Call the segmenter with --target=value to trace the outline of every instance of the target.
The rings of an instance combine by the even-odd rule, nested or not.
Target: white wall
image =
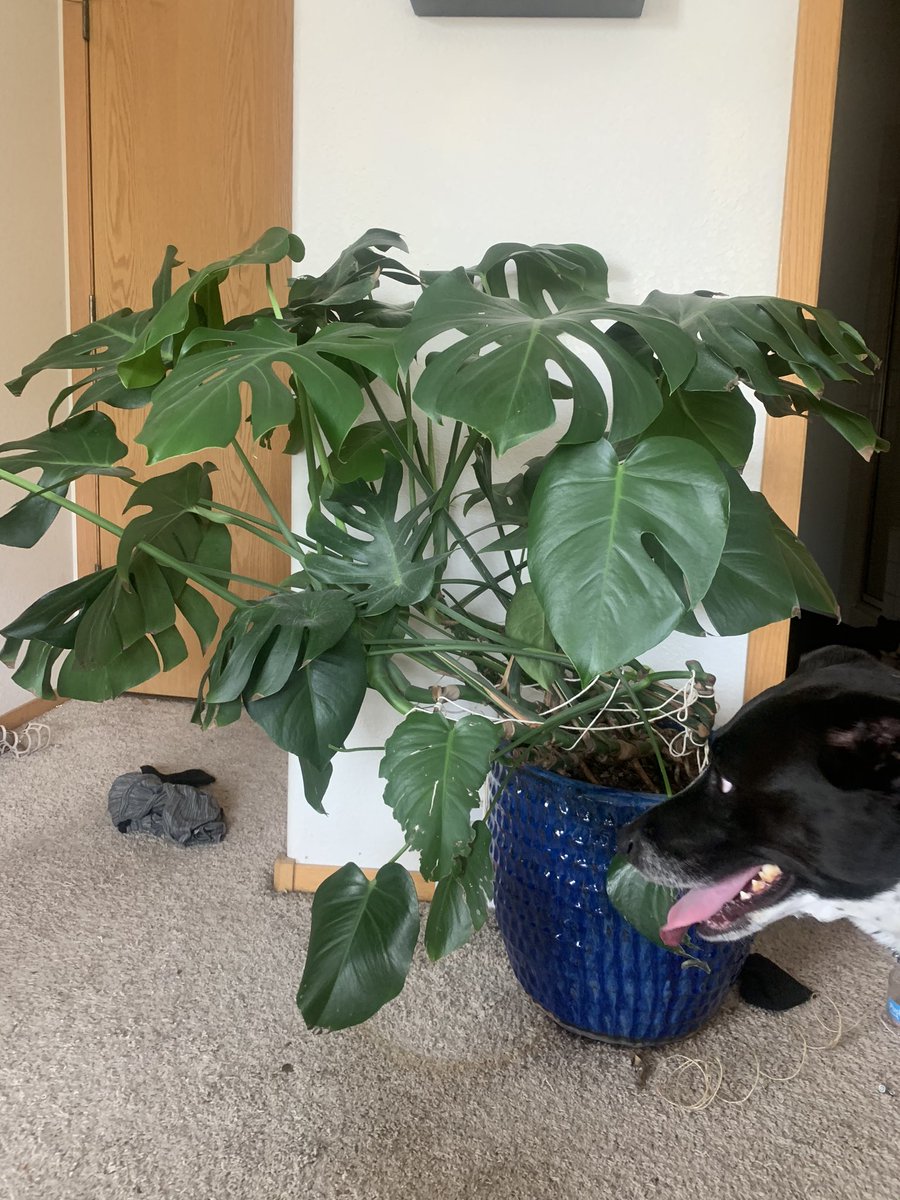
[[[59,35],[59,4],[52,0],[6,0],[0,6],[0,157],[5,178],[0,193],[0,383],[13,377],[67,327]],[[35,551],[0,547],[0,627],[42,593],[74,576],[72,524],[68,514],[61,515]],[[19,400],[0,387],[0,442],[27,437],[46,425],[47,406],[64,380],[61,376],[56,387],[41,380],[33,382]],[[32,698],[10,681],[10,672],[0,665],[0,715]],[[0,512],[24,494],[10,485],[0,485]]]
[[[648,0],[641,20],[493,20],[416,18],[407,0],[297,0],[295,104],[295,228],[309,246],[308,270],[324,268],[338,250],[371,225],[396,229],[406,236],[414,265],[440,269],[476,261],[493,241],[578,241],[597,247],[609,260],[611,293],[624,301],[640,300],[653,287],[679,292],[701,288],[748,293],[775,291],[798,0]],[[379,795],[376,754],[338,755],[335,782],[326,800],[327,820],[304,804],[298,771],[291,778],[287,853],[303,862],[381,864],[403,841]],[[726,714],[740,705],[745,670],[746,638],[695,641],[677,637],[649,658],[675,667],[694,656],[719,677],[719,700]],[[376,700],[369,702],[356,744],[376,744],[390,729],[390,711]],[[751,480],[759,473],[758,452],[749,466]],[[294,494],[301,503],[305,490],[298,476]]]

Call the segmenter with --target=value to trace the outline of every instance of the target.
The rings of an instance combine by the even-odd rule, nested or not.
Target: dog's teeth
[[[775,864],[765,864],[760,870],[758,874],[761,879],[768,883],[772,882],[780,876],[782,872]]]
[[[754,879],[751,883],[751,888],[754,893],[758,893],[765,890],[766,884],[762,880],[758,879]]]
[[[751,897],[751,893],[747,891],[742,890],[739,894],[740,899],[745,900],[749,900]]]

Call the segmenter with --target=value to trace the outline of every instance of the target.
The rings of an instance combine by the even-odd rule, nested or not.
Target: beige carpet
[[[778,1083],[764,1078],[744,1104],[759,1062],[768,1076],[791,1076],[802,1058],[803,1035],[818,1047],[829,1041],[815,1014],[834,1027],[834,1012],[825,1000],[778,1018],[737,1005],[685,1046],[645,1056],[643,1087],[629,1052],[574,1039],[554,1026],[523,996],[507,967],[495,928],[490,927],[465,951],[436,967],[419,957],[404,996],[366,1026],[344,1034],[307,1034],[293,1002],[308,930],[309,899],[270,891],[270,867],[283,845],[286,762],[249,723],[204,735],[188,724],[189,708],[181,703],[129,699],[100,707],[71,703],[51,714],[52,745],[29,759],[0,761],[0,1192],[1,1200],[109,1200],[127,1197],[235,1200],[433,1198],[743,1200],[760,1195],[809,1200],[886,1200],[900,1195],[900,1040],[878,1022],[890,957],[849,928],[786,923],[760,947],[831,998],[850,1029],[834,1049],[810,1049],[799,1075]],[[105,792],[115,774],[148,762],[167,769],[201,764],[217,775],[231,830],[220,847],[185,850],[115,832],[106,815]],[[685,1100],[704,1094],[697,1068],[675,1077],[676,1051],[724,1067],[717,1099],[699,1112],[672,1107],[659,1092],[682,1087]]]

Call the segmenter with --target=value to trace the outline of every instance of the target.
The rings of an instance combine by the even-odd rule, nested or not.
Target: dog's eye
[[[725,794],[726,794],[732,791],[734,786],[732,782],[724,777],[720,777],[720,790]]]

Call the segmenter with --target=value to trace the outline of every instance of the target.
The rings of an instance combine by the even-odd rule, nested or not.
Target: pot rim
[[[552,782],[558,788],[568,791],[577,791],[582,799],[586,795],[595,797],[599,803],[615,807],[633,807],[637,805],[643,805],[649,808],[667,799],[664,794],[640,792],[591,783],[590,781],[574,779],[526,762],[520,765],[513,766],[497,765],[506,772],[500,787],[505,787],[514,776],[524,775]]]

